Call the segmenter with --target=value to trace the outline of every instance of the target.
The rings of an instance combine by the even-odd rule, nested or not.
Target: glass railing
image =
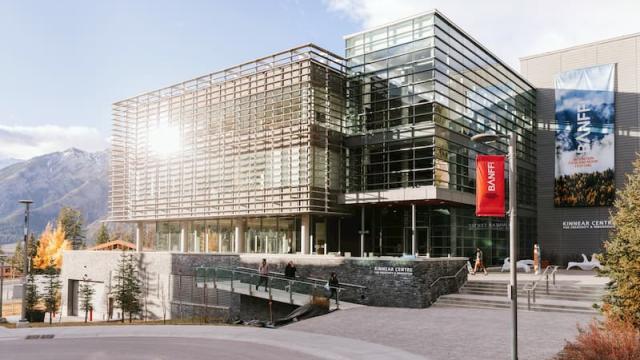
[[[362,294],[361,298],[364,299],[365,287],[351,284],[330,287],[327,282],[319,279],[296,278],[296,279],[287,278],[278,273],[270,273],[266,275],[259,274],[256,270],[247,268],[207,267],[196,267],[195,272],[195,280],[197,288],[212,288],[253,296],[267,298],[272,301],[287,302],[293,304],[301,305],[311,302],[314,297],[334,299],[337,309],[340,305],[340,296],[343,291],[356,289]]]

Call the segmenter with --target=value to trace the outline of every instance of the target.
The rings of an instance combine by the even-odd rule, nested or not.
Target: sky
[[[209,73],[279,51],[311,42],[340,54],[344,54],[343,35],[436,8],[517,70],[519,57],[640,31],[640,1],[546,0],[531,1],[509,0],[464,1],[460,0],[265,0],[205,1],[192,0],[82,1],[60,0],[56,1],[0,0],[0,158],[28,159],[34,156],[75,147],[88,151],[98,151],[107,148],[111,129],[111,104],[122,99]]]

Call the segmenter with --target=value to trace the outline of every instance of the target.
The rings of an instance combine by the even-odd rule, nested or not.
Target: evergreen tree
[[[110,237],[109,232],[105,224],[103,223],[102,223],[96,235],[96,239],[95,244],[98,245],[106,243],[110,241]]]
[[[27,320],[32,321],[30,314],[34,311],[35,307],[39,302],[40,298],[37,289],[34,278],[33,273],[28,273],[27,280],[25,288],[25,296],[24,298],[27,315]]]
[[[632,173],[626,175],[627,181],[624,189],[619,192],[614,205],[615,209],[612,215],[612,220],[614,228],[604,246],[605,251],[602,257],[602,264],[606,267],[600,272],[609,277],[611,281],[608,287],[608,292],[604,300],[603,309],[610,319],[621,320],[633,324],[636,328],[640,328],[640,260],[640,210],[640,157],[633,162],[634,168]]]
[[[84,221],[81,213],[77,210],[67,207],[63,207],[60,211],[56,222],[62,226],[67,239],[71,244],[74,250],[85,248],[85,238]]]
[[[18,241],[13,255],[10,260],[10,264],[13,268],[18,270],[18,271],[22,272],[24,268],[24,257],[23,246],[24,240]],[[31,259],[35,256],[39,242],[40,241],[36,241],[35,237],[32,232],[29,237],[29,258]]]
[[[93,306],[93,298],[95,291],[93,287],[85,281],[81,284],[79,289],[80,301],[81,308],[85,313],[85,317],[84,322],[86,323],[88,318],[88,314]]]
[[[124,323],[124,315],[128,312],[130,324],[132,321],[133,314],[138,313],[142,310],[142,305],[140,299],[142,292],[141,283],[138,274],[136,259],[132,254],[127,254],[123,251],[118,267],[118,270],[114,279],[114,298],[117,305],[123,312],[122,321]]]
[[[61,283],[58,272],[53,266],[52,266],[47,269],[45,276],[46,280],[43,297],[43,301],[45,306],[45,311],[49,313],[50,316],[49,321],[50,325],[55,314],[58,310],[60,305],[60,295]]]

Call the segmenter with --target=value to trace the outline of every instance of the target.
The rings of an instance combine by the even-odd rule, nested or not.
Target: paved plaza
[[[279,359],[343,359],[382,360],[393,359],[419,360],[423,357],[401,349],[350,338],[289,330],[285,328],[275,329],[234,326],[200,326],[124,325],[116,326],[38,328],[8,330],[0,327],[0,345],[3,360],[60,359],[70,360],[85,359],[253,359],[259,358],[264,360]],[[30,335],[54,335],[54,339],[25,339]]]
[[[510,352],[510,341],[511,321],[510,310],[445,308],[409,309],[362,307],[337,312],[289,325],[285,329],[356,339],[394,347],[433,359],[508,359]],[[568,314],[549,312],[537,312],[519,311],[519,359],[549,359],[562,349],[566,339],[573,339],[578,333],[576,325],[587,325],[594,316],[578,314]]]

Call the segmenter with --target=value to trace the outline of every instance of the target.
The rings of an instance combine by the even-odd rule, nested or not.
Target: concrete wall
[[[563,71],[610,63],[616,63],[616,114],[615,163],[616,189],[622,189],[625,182],[624,174],[632,171],[632,162],[640,148],[640,35],[617,38],[529,57],[521,59],[521,73],[538,88],[537,101],[538,132],[537,137],[537,175],[538,193],[537,197],[538,217],[537,234],[544,258],[551,258],[561,263],[572,259],[579,260],[579,253],[589,254],[601,251],[602,243],[608,236],[609,229],[563,230],[562,222],[576,220],[605,220],[609,218],[611,207],[571,208],[557,208],[553,205],[555,157],[555,134],[553,125],[555,124],[554,75]]]
[[[91,281],[96,289],[102,289],[94,295],[94,320],[108,320],[107,310],[109,293],[113,287],[112,281],[122,254],[118,251],[65,251],[63,257],[63,264],[60,278],[62,282],[62,314],[69,315],[69,289],[70,281],[87,279]],[[138,253],[138,261],[143,288],[145,313],[148,318],[161,318],[164,307],[170,306],[166,302],[170,292],[170,281],[169,277],[171,266],[171,253]],[[116,319],[119,314],[119,309],[114,309],[113,315]]]
[[[461,272],[457,280],[448,280],[439,282],[429,290],[429,285],[441,276],[454,275],[466,262],[467,258],[420,258],[416,260],[390,257],[352,258],[329,256],[288,255],[270,254],[213,255],[201,254],[174,254],[173,263],[174,274],[192,274],[196,266],[239,266],[257,269],[262,259],[266,258],[270,266],[270,271],[283,273],[288,261],[293,261],[297,268],[297,276],[327,280],[332,272],[336,272],[340,283],[360,285],[367,287],[362,300],[360,291],[347,288],[341,295],[344,301],[362,303],[370,305],[418,308],[429,306],[441,294],[455,292],[466,280],[466,272]],[[379,271],[375,268],[387,268],[410,269],[410,272]]]
[[[242,301],[238,295],[214,289],[197,288],[193,277],[195,268],[201,266],[246,267],[256,269],[263,258],[267,258],[271,272],[283,272],[288,260],[295,263],[300,277],[328,280],[330,272],[336,272],[341,283],[355,284],[367,287],[364,292],[354,288],[348,288],[341,295],[341,300],[372,305],[417,308],[429,306],[439,295],[454,292],[466,281],[466,271],[461,271],[455,279],[440,280],[434,287],[429,287],[438,277],[456,274],[466,262],[466,258],[403,259],[399,258],[349,258],[330,256],[245,254],[193,254],[148,252],[144,253],[134,253],[138,258],[143,289],[144,317],[150,319],[171,318],[205,314],[202,305],[207,304],[207,317],[217,317],[250,316],[252,312],[247,309],[254,303],[249,300]],[[104,320],[108,318],[108,297],[113,288],[114,276],[122,253],[105,251],[65,251],[61,276],[62,284],[62,314],[69,315],[69,292],[71,281],[89,279],[98,291],[94,299],[94,320]],[[113,319],[119,318],[119,309],[114,309]],[[290,308],[278,308],[279,314],[286,312]],[[255,310],[262,318],[265,313]]]

